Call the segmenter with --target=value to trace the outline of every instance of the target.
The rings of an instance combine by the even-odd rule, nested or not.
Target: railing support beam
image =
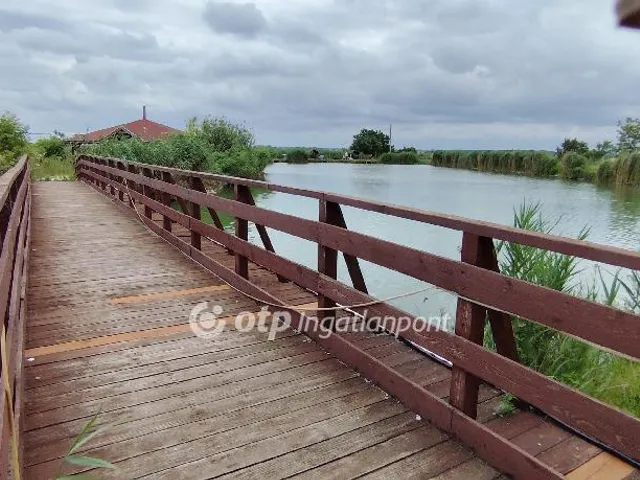
[[[335,250],[322,245],[318,243],[318,272],[327,276],[333,279],[337,279],[338,261],[338,252]],[[323,223],[335,224],[340,221],[341,215],[338,204],[321,199],[319,203],[319,221]],[[325,295],[318,293],[318,309],[336,308],[336,303]],[[335,312],[328,312],[325,310],[318,310],[317,315],[318,319],[322,319],[323,324],[332,324],[336,317]]]
[[[235,253],[235,272],[243,278],[245,279],[249,279],[248,262],[248,258],[238,253]],[[236,215],[235,222],[235,233],[237,237],[248,242],[248,220],[240,218]],[[234,184],[234,196],[235,200],[245,203],[248,203],[248,187],[242,185]]]
[[[498,352],[503,355],[518,362],[517,350],[510,317],[502,312],[498,312],[460,298],[457,307],[455,333],[460,336],[479,345],[483,344],[486,319],[490,320]],[[479,387],[481,380],[456,366],[454,361],[451,384],[450,403],[471,418],[477,418],[477,408]],[[492,270],[498,270],[497,257],[492,239],[465,232],[462,242],[461,260],[466,263]]]

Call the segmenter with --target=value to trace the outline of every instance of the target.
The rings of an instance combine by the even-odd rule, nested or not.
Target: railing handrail
[[[475,220],[459,216],[439,213],[422,209],[355,197],[341,194],[298,188],[262,181],[249,179],[148,164],[114,158],[82,154],[77,157],[80,162],[83,158],[119,162],[123,164],[151,170],[224,183],[264,189],[269,191],[283,193],[332,202],[359,209],[411,220],[458,231],[465,231],[477,235],[534,247],[574,256],[593,261],[640,271],[640,253],[632,250],[554,235],[531,231],[495,223]]]
[[[19,159],[14,166],[13,166],[3,174],[0,177],[0,209],[4,206],[7,199],[9,195],[11,187],[12,187],[18,177],[23,171],[27,164],[27,156],[23,154]]]
[[[23,371],[26,313],[26,303],[25,296],[30,236],[31,187],[29,165],[26,156],[22,156],[13,167],[0,177],[0,231],[2,242],[0,257],[0,318],[3,322],[0,327],[4,334],[5,351],[0,351],[2,368],[0,372],[0,477],[7,478],[9,469],[13,472],[15,478],[20,478],[22,469],[21,460],[23,444],[22,440],[23,392],[24,378]]]
[[[473,419],[478,386],[470,378],[479,378],[511,393],[564,423],[635,461],[640,460],[640,420],[557,382],[520,364],[508,351],[514,352],[510,318],[505,312],[528,319],[599,345],[635,360],[640,359],[640,346],[636,343],[640,332],[640,316],[506,276],[498,271],[493,239],[463,229],[462,260],[453,260],[349,230],[341,218],[340,201],[346,197],[329,194],[320,195],[320,220],[310,220],[258,207],[240,195],[245,184],[235,184],[235,199],[227,199],[208,193],[194,183],[202,174],[161,167],[166,175],[156,178],[153,165],[128,163],[121,160],[81,156],[77,164],[79,177],[122,199],[127,195],[130,206],[137,209],[133,202],[144,206],[143,222],[159,235],[227,281],[240,285],[267,301],[278,302],[274,297],[248,281],[247,261],[251,260],[317,294],[321,305],[350,305],[367,303],[375,299],[362,288],[351,288],[336,279],[337,252],[372,262],[440,287],[458,295],[458,309],[472,323],[484,325],[486,314],[490,320],[499,353],[482,348],[482,341],[456,325],[456,336],[440,331],[406,331],[400,336],[441,357],[448,358],[454,364],[451,399],[454,410],[447,410],[427,392],[404,384],[406,377],[383,369],[377,374],[375,368],[382,368],[377,360],[336,339],[326,341],[347,358],[368,362],[374,379],[389,387],[392,394],[397,387],[418,396],[426,403],[415,407],[456,417],[461,411]],[[319,251],[317,271],[277,255],[272,249],[262,249],[248,241],[246,225],[249,221],[317,243]],[[200,236],[208,237],[236,254],[236,272],[230,271],[201,252]],[[235,216],[236,236],[219,227],[202,222],[199,215],[201,207],[207,207],[215,219],[219,210]],[[370,314],[382,318],[389,315],[397,318],[410,315],[384,302],[366,307]],[[191,244],[170,232],[172,221],[191,230]],[[475,441],[470,432],[477,427],[464,421],[464,428],[472,429],[456,433],[469,442]],[[163,227],[152,221],[152,211],[163,215]],[[188,177],[188,186],[179,185],[172,175]],[[180,203],[182,213],[171,207],[173,197]],[[481,306],[482,310],[470,309],[469,305]],[[464,220],[463,226],[478,224]]]

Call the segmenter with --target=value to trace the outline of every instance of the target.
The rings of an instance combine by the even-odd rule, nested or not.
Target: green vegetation
[[[416,164],[420,163],[420,159],[416,151],[401,151],[397,152],[390,152],[382,154],[379,159],[380,163],[385,164]]]
[[[32,179],[38,181],[52,181],[75,180],[75,162],[70,152],[62,156],[56,156],[52,157],[44,155],[36,148],[29,148],[29,154],[30,164],[32,172]]]
[[[597,183],[621,186],[636,186],[640,185],[640,151],[623,153],[619,156],[615,158],[605,160],[599,164],[596,175]]]
[[[234,176],[253,178],[261,177],[265,168],[272,159],[269,149],[254,146],[254,135],[246,126],[232,123],[223,118],[209,117],[200,122],[195,119],[190,120],[185,131],[167,136],[154,142],[144,142],[136,138],[123,140],[110,139],[83,147],[82,153],[119,158],[138,162],[172,167],[186,170],[203,171]]]
[[[559,170],[558,159],[548,152],[540,151],[522,151],[518,150],[506,151],[467,151],[459,150],[447,151],[439,150],[433,152],[431,164],[435,166],[476,170],[498,173],[511,173],[543,177],[553,176],[557,174]]]
[[[353,137],[353,141],[351,146],[351,150],[359,152],[362,154],[376,157],[380,155],[391,151],[390,141],[390,137],[383,132],[378,130],[367,129],[365,128]]]
[[[640,365],[543,326],[518,318],[514,318],[514,331],[522,363],[544,374],[594,397],[640,417]],[[517,244],[502,242],[498,244],[501,271],[507,275],[573,295],[582,296],[594,301],[640,313],[640,274],[633,272],[625,279],[621,271],[614,273],[612,281],[607,281],[602,271],[598,269],[600,285],[584,285],[578,280],[579,268],[578,259],[568,256]],[[514,215],[514,226],[544,233],[551,233],[559,220],[554,223],[541,217],[539,204],[528,205],[524,204]],[[485,345],[495,349],[489,329],[485,333]],[[589,230],[585,229],[578,235],[578,239],[586,239]]]
[[[566,154],[571,152],[576,153],[582,155],[587,155],[591,152],[587,143],[588,142],[581,141],[576,138],[566,138],[560,146],[556,150],[556,157],[561,158]]]
[[[0,118],[0,175],[7,170],[13,165],[19,156],[25,153],[28,146],[28,127],[22,124],[15,115],[8,113],[4,113]]]
[[[640,118],[632,118],[628,117],[623,121],[618,121],[618,150],[622,152],[636,151],[636,150],[640,149]]]
[[[287,162],[290,163],[307,163],[309,159],[310,155],[308,152],[302,149],[295,149],[286,154]]]
[[[81,467],[93,469],[104,469],[117,470],[117,467],[105,460],[95,457],[77,454],[78,451],[96,437],[115,424],[115,423],[102,426],[98,426],[98,419],[101,412],[97,412],[83,428],[79,435],[73,440],[67,452],[63,458],[61,469],[68,465],[75,467],[73,468]],[[74,479],[79,480],[93,478],[97,478],[84,473],[65,475],[61,473],[56,478],[56,480],[70,480]]]

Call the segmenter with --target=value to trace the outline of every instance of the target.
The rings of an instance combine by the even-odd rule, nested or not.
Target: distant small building
[[[159,139],[166,135],[179,132],[179,130],[147,119],[146,107],[143,107],[143,114],[142,119],[128,123],[115,126],[82,134],[75,135],[71,138],[71,142],[78,145],[98,142],[107,138],[123,139],[132,138],[137,138],[148,143]]]

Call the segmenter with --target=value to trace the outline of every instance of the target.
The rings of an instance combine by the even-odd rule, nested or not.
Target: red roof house
[[[160,139],[165,135],[179,132],[179,130],[167,126],[147,119],[146,111],[146,107],[143,107],[143,118],[132,122],[82,134],[75,135],[72,140],[77,142],[88,143],[97,142],[108,137],[123,138],[131,138],[135,137],[148,142]]]

